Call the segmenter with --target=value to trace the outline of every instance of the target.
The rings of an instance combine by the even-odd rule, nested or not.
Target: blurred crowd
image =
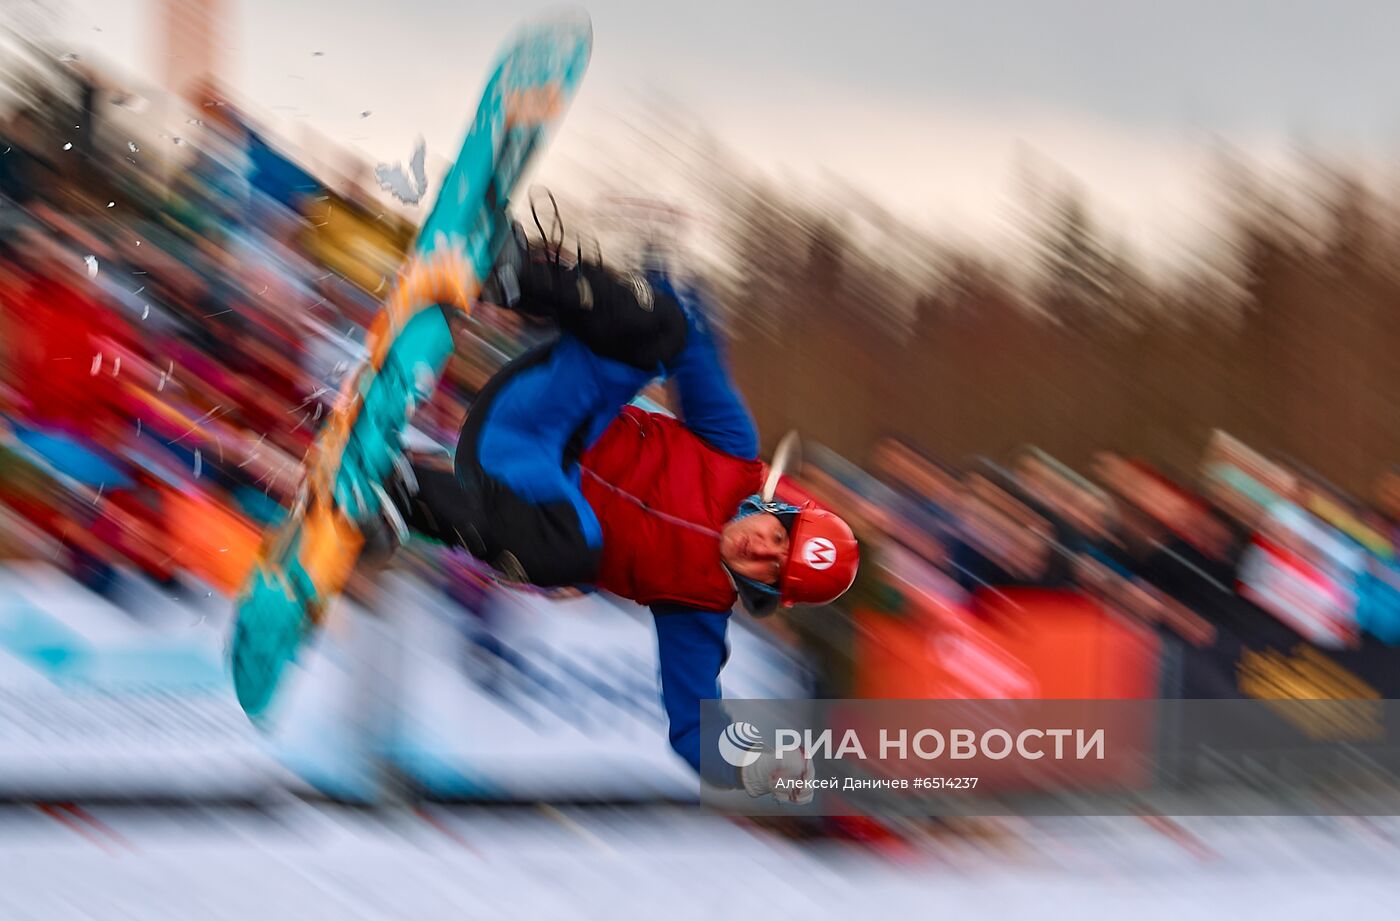
[[[130,103],[78,68],[67,67],[61,81],[36,91],[0,124],[0,516],[0,553],[52,560],[97,591],[111,593],[120,573],[135,571],[176,593],[197,585],[232,593],[248,569],[263,527],[278,518],[300,483],[300,461],[346,374],[362,356],[365,331],[414,231],[353,181],[319,178],[286,154],[213,86],[189,100],[188,137],[131,138],[106,116]],[[1028,589],[1070,593],[1195,647],[1211,646],[1222,631],[1251,631],[1263,620],[1318,648],[1349,649],[1400,642],[1400,473],[1385,472],[1369,502],[1347,495],[1294,461],[1266,457],[1223,432],[1215,432],[1192,476],[1158,468],[1146,460],[1104,451],[1084,475],[1030,446],[1003,463],[981,458],[955,469],[894,438],[876,444],[864,469],[820,448],[809,452],[801,484],[856,522],[866,561],[854,592],[836,607],[788,623],[818,659],[824,696],[856,696],[855,637],[863,615],[902,617],[921,605],[976,619],[989,599],[1011,604]],[[459,349],[437,398],[414,419],[421,435],[449,445],[475,390],[533,334],[505,314],[487,310],[458,325]],[[440,557],[442,572],[471,572]],[[464,586],[442,575],[451,593]]]
[[[173,594],[199,586],[230,593],[243,581],[264,526],[279,517],[300,484],[300,461],[347,372],[362,356],[365,331],[414,231],[354,182],[318,178],[286,155],[213,86],[186,101],[186,136],[138,136],[129,128],[131,99],[71,64],[37,87],[0,124],[0,512],[0,552],[10,558],[39,557],[59,564],[96,591],[112,594],[125,571],[152,578]],[[472,391],[520,344],[507,316],[484,315],[461,332],[464,345],[438,397],[416,419],[420,432],[438,443],[451,437]]]
[[[818,447],[804,469],[804,483],[814,495],[843,509],[859,525],[864,564],[855,589],[836,609],[807,625],[808,640],[823,662],[827,697],[860,696],[859,632],[872,615],[925,621],[923,634],[952,630],[956,622],[1010,617],[1026,630],[1046,629],[1035,621],[1047,596],[1088,600],[1109,615],[1193,649],[1226,649],[1226,670],[1237,668],[1241,646],[1323,650],[1355,669],[1357,660],[1391,671],[1386,649],[1400,642],[1400,569],[1395,552],[1400,535],[1400,474],[1387,470],[1377,478],[1373,500],[1363,503],[1298,464],[1265,457],[1223,431],[1215,431],[1203,451],[1199,472],[1191,477],[1161,469],[1146,460],[1102,451],[1086,476],[1035,447],[1025,447],[1004,465],[982,457],[958,470],[937,462],[903,441],[888,437],[874,447],[866,470]],[[1234,675],[1224,675],[1232,692],[1241,689]],[[1359,681],[1364,697],[1378,695]]]

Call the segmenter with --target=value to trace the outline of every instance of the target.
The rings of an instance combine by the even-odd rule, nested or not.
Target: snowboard
[[[265,536],[249,579],[237,599],[229,652],[233,684],[241,706],[254,722],[262,722],[299,650],[323,621],[328,605],[344,587],[365,543],[361,526],[380,514],[396,517],[384,485],[405,463],[400,439],[417,406],[430,397],[454,347],[445,309],[470,310],[510,230],[506,206],[511,193],[578,88],[591,56],[592,32],[588,16],[580,13],[535,22],[522,28],[499,55],[455,163],[448,172],[407,259],[368,333],[366,360],[344,382],[334,409],[308,454],[304,484],[286,520]]]

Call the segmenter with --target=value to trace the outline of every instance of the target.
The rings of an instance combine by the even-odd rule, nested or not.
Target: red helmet
[[[798,513],[789,530],[790,550],[779,581],[781,601],[784,606],[799,604],[826,604],[841,596],[854,583],[859,563],[858,545],[850,528],[838,515],[807,502]]]

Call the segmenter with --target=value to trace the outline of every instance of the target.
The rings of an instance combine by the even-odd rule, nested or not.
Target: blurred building
[[[231,22],[231,0],[157,0],[156,6],[158,45],[155,52],[163,62],[162,75],[165,88],[175,95],[193,101],[205,86],[218,83],[225,60],[223,49]]]

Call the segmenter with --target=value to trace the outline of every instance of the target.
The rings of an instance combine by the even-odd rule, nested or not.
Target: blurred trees
[[[899,434],[952,463],[1032,442],[1076,465],[1104,447],[1146,456],[1182,472],[1194,469],[1211,428],[1224,428],[1265,451],[1289,455],[1345,487],[1364,492],[1375,475],[1400,459],[1400,287],[1400,209],[1350,172],[1311,163],[1299,188],[1264,179],[1233,158],[1221,155],[1218,182],[1226,231],[1167,278],[1152,278],[1093,226],[1085,190],[1058,177],[1034,177],[1022,221],[1026,259],[1009,265],[990,252],[962,251],[922,236],[846,189],[835,201],[730,176],[714,205],[735,271],[729,292],[736,373],[770,442],[791,426],[859,461],[879,434]]]

